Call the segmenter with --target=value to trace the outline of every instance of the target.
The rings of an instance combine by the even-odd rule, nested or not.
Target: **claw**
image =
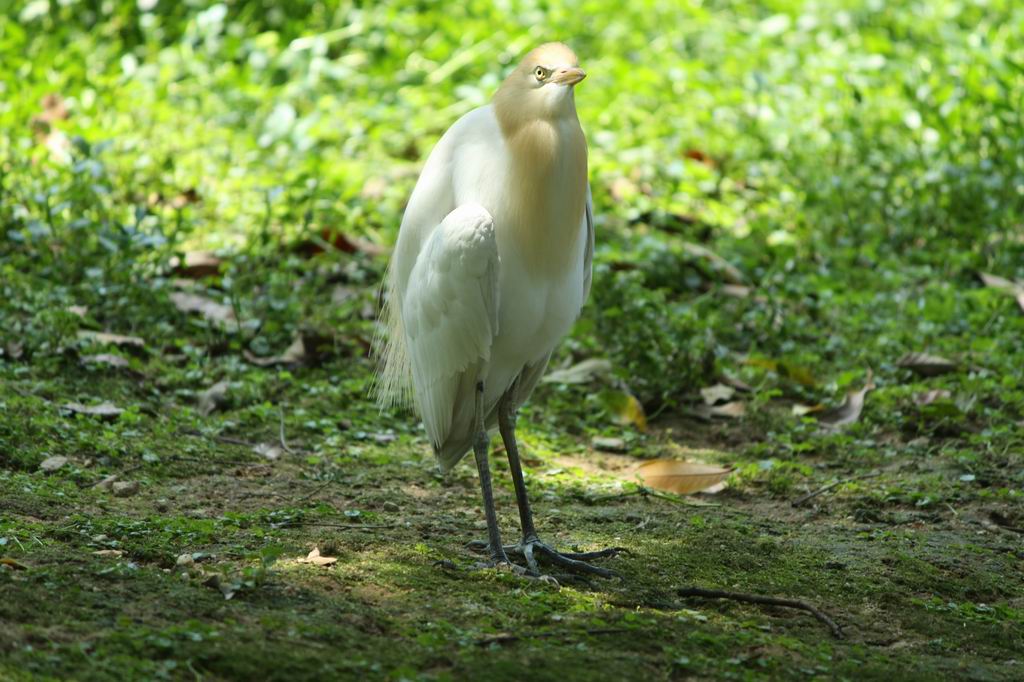
[[[543,578],[538,563],[538,558],[576,573],[590,574],[608,578],[620,576],[614,571],[589,564],[590,560],[613,557],[623,553],[629,553],[628,549],[620,547],[613,547],[591,552],[559,552],[534,536],[525,539],[517,545],[506,545],[503,549],[507,555],[522,556],[527,565],[525,572],[530,576]],[[476,540],[466,544],[467,548],[477,552],[490,551],[487,542]]]

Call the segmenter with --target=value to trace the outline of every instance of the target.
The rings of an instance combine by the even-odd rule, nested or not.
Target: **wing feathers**
[[[491,215],[479,205],[466,205],[453,210],[428,237],[413,267],[401,309],[413,378],[414,397],[435,450],[441,447],[450,432],[461,375],[472,367],[479,376],[489,359],[491,346],[498,329],[498,308],[497,291],[498,257]]]

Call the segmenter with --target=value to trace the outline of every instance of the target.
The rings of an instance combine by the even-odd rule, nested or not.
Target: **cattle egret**
[[[421,416],[442,472],[452,469],[471,448],[475,454],[487,524],[490,565],[509,564],[508,553],[524,558],[529,575],[539,575],[537,558],[570,570],[610,577],[614,573],[584,561],[617,554],[616,548],[586,553],[560,553],[538,539],[526,490],[515,435],[516,413],[541,378],[553,350],[575,321],[589,292],[594,241],[586,141],[575,109],[574,86],[586,77],[574,53],[562,43],[549,43],[533,49],[502,83],[491,103],[467,113],[446,131],[430,155],[406,208],[388,274],[387,344],[377,391],[383,405],[413,404]],[[497,427],[503,440],[513,477],[523,537],[515,546],[503,546],[493,501],[488,454],[491,430]]]

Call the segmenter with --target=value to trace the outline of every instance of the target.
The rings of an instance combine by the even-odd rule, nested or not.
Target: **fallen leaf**
[[[684,152],[684,157],[699,162],[713,168],[718,164],[714,159],[704,152],[698,149],[691,148]]]
[[[744,285],[728,283],[721,286],[721,292],[726,295],[737,298],[748,298],[753,290],[752,288]]]
[[[183,257],[173,257],[169,263],[177,275],[185,278],[198,279],[219,274],[222,260],[213,253],[208,251],[194,251],[185,253]]]
[[[206,297],[195,294],[183,292],[172,292],[169,297],[179,311],[186,313],[197,313],[211,323],[223,329],[232,329],[237,328],[238,321],[232,307],[212,300]]]
[[[39,465],[39,470],[48,473],[50,473],[58,470],[67,464],[69,460],[67,457],[61,456],[53,456],[43,460]]]
[[[682,495],[695,493],[712,487],[723,481],[732,472],[732,468],[695,462],[690,462],[668,459],[657,459],[642,463],[636,470],[637,475],[643,483],[649,487]]]
[[[103,557],[113,557],[115,558],[120,557],[124,554],[124,550],[112,549],[107,549],[105,550],[99,550],[92,552],[93,555]]]
[[[745,382],[739,379],[726,374],[723,374],[720,379],[721,382],[741,392],[746,392],[748,393],[753,392],[753,388]]]
[[[795,416],[802,416],[823,411],[826,408],[820,404],[812,405],[794,404],[791,409],[791,413]]]
[[[77,332],[78,339],[85,341],[101,345],[111,345],[142,349],[145,347],[145,341],[140,337],[115,334],[104,332],[99,332],[88,330],[81,330]]]
[[[319,566],[330,566],[338,561],[337,557],[333,557],[321,556],[319,549],[315,547],[305,558],[301,558],[296,561],[299,563],[308,563]]]
[[[227,601],[231,599],[237,592],[238,588],[237,584],[230,583],[222,580],[220,575],[216,573],[210,573],[205,579],[202,584],[208,587],[219,590]]]
[[[329,228],[324,228],[316,235],[299,243],[295,249],[303,256],[310,257],[323,253],[328,250],[339,251],[350,254],[364,253],[370,256],[377,256],[384,255],[388,252],[387,248],[357,237],[350,237],[340,231]]]
[[[331,302],[335,305],[339,305],[344,303],[357,297],[360,292],[355,288],[350,286],[340,285],[335,286],[331,293]]]
[[[1008,279],[992,274],[983,272],[979,272],[978,274],[984,285],[989,288],[993,288],[1005,291],[1009,293],[1016,293],[1024,291],[1024,284],[1018,283]]]
[[[619,202],[628,201],[637,195],[639,189],[635,183],[627,178],[619,176],[613,180],[609,188],[609,193],[615,201]]]
[[[107,400],[97,405],[87,406],[77,402],[64,404],[62,408],[74,414],[80,414],[97,417],[105,421],[111,421],[116,419],[122,414],[124,410],[115,406],[115,405]]]
[[[783,360],[776,360],[769,358],[749,357],[743,360],[743,364],[769,370],[807,387],[813,387],[817,384],[813,373],[808,369],[789,361]]]
[[[924,406],[935,402],[938,400],[943,400],[951,398],[951,392],[944,389],[935,389],[913,395],[913,402],[919,406]]]
[[[140,489],[140,485],[138,481],[117,481],[112,484],[112,491],[115,497],[129,497],[138,493]]]
[[[542,380],[542,383],[581,384],[587,383],[600,376],[610,374],[613,368],[611,363],[607,360],[598,358],[591,358],[582,361],[570,367],[549,372]]]
[[[719,383],[712,386],[700,389],[701,395],[706,405],[714,405],[718,403],[725,402],[732,398],[736,391],[733,387]]]
[[[14,360],[20,359],[24,354],[24,348],[23,344],[17,341],[8,341],[4,347],[0,349],[8,357]]]
[[[729,283],[742,285],[744,281],[744,277],[742,272],[722,257],[704,246],[690,242],[682,242],[682,249],[691,256],[708,260],[712,264],[712,269],[722,274]]]
[[[746,416],[746,403],[739,401],[734,401],[723,404],[711,406],[709,410],[709,414],[714,417],[733,418],[740,418]]]
[[[247,361],[255,365],[263,367],[277,365],[297,364],[303,362],[306,358],[306,349],[302,336],[298,335],[286,349],[281,354],[273,356],[261,357],[257,356],[248,350],[243,350],[243,355]]]
[[[128,360],[120,356],[112,354],[97,354],[93,355],[83,355],[80,359],[83,364],[90,365],[105,365],[112,368],[128,368],[130,364]]]
[[[260,443],[253,447],[253,451],[254,453],[272,461],[278,459],[284,452],[283,448],[278,444],[266,443]]]
[[[641,431],[645,430],[647,425],[646,416],[642,405],[636,397],[625,391],[610,390],[602,392],[600,398],[605,407],[609,412],[614,423],[621,425],[630,425]]]
[[[179,210],[188,205],[197,203],[201,200],[195,188],[187,188],[170,200],[170,206],[175,209]]]
[[[923,353],[908,353],[895,363],[899,367],[908,369],[917,374],[924,377],[930,377],[937,376],[955,371],[958,366],[955,362],[942,357]]]
[[[598,436],[593,438],[591,444],[595,450],[614,453],[624,453],[628,450],[624,439],[615,437],[602,437]]]
[[[368,179],[364,184],[360,192],[360,196],[364,199],[373,200],[377,200],[383,197],[389,185],[385,177],[375,176]]]
[[[0,566],[4,566],[10,569],[15,570],[27,570],[29,567],[12,558],[4,557],[0,559]]]
[[[222,380],[199,394],[198,399],[198,407],[201,414],[205,416],[210,414],[217,409],[226,403],[228,392],[231,386],[230,380]]]
[[[818,417],[819,422],[830,428],[836,428],[856,422],[860,417],[863,409],[867,393],[875,388],[872,371],[868,370],[865,384],[860,390],[850,391],[842,404],[836,408],[822,411]]]

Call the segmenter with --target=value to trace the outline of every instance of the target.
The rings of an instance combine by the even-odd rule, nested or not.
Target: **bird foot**
[[[503,548],[505,554],[523,558],[527,565],[526,574],[536,577],[541,575],[538,563],[538,559],[575,573],[590,574],[608,578],[619,575],[613,571],[587,563],[590,560],[615,556],[628,551],[624,548],[616,547],[590,552],[559,552],[540,540],[535,536],[524,538],[518,545],[508,545]],[[470,549],[476,551],[488,551],[488,544],[483,541],[474,541],[467,544]]]

